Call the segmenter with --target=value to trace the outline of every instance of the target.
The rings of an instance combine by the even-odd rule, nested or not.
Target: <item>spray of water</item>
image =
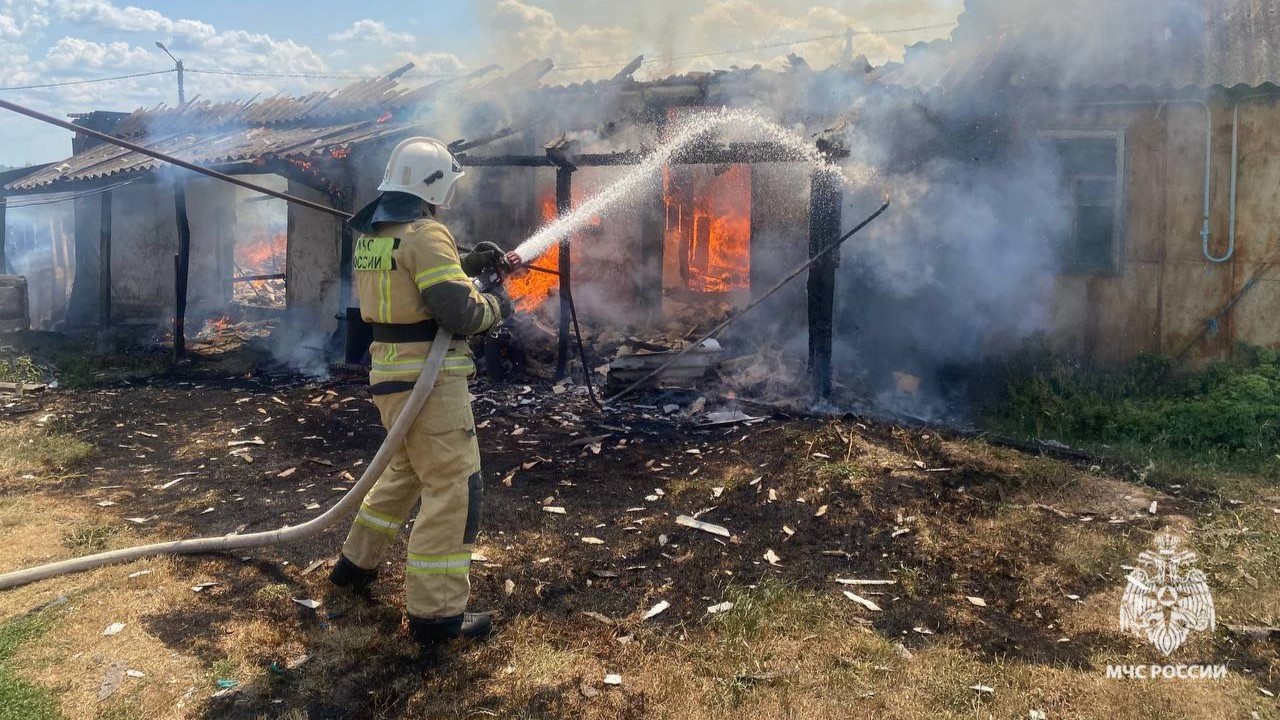
[[[859,170],[856,178],[852,178],[797,134],[750,110],[725,108],[716,112],[694,115],[677,126],[670,140],[660,145],[639,164],[612,184],[577,207],[570,213],[547,224],[516,248],[515,253],[526,263],[532,262],[561,240],[581,230],[594,218],[605,214],[617,204],[632,197],[657,175],[677,153],[724,130],[746,131],[775,143],[791,158],[809,164],[816,172],[828,173],[847,185],[864,184],[868,179],[865,170]]]

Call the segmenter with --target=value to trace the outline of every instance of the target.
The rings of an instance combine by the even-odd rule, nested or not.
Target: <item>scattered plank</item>
[[[664,600],[659,602],[651,608],[644,614],[643,619],[647,620],[655,617],[670,608],[670,603]]]
[[[875,612],[880,612],[882,609],[875,603],[868,599],[846,590],[843,593],[845,597],[861,605],[868,610]]]
[[[676,523],[679,525],[703,531],[726,538],[730,538],[731,534],[729,530],[722,526],[694,519],[693,517],[685,515],[677,516]]]

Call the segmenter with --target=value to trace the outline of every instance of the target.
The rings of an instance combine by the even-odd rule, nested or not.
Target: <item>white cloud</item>
[[[329,35],[329,39],[338,42],[358,42],[371,43],[388,47],[408,45],[415,41],[415,37],[411,33],[394,31],[390,29],[381,21],[370,19],[363,19],[353,23],[351,27],[343,31]]]
[[[63,37],[54,43],[48,50],[42,68],[48,71],[65,71],[72,70],[82,72],[86,69],[109,69],[116,73],[126,73],[141,70],[155,70],[158,64],[154,52],[120,41],[104,43],[69,37]]]
[[[536,58],[551,58],[563,66],[612,62],[634,51],[638,42],[633,30],[619,26],[594,26],[585,24],[574,28],[564,28],[550,10],[517,0],[500,0],[493,11],[490,22],[492,30],[498,35],[493,44],[504,53],[499,59],[510,63],[521,62]]]
[[[600,76],[618,70],[627,57],[643,53],[651,63],[643,74],[654,75],[758,64],[780,68],[792,52],[803,56],[813,67],[822,68],[840,60],[845,42],[842,37],[766,49],[731,52],[722,51],[761,45],[775,45],[818,36],[842,35],[847,28],[858,32],[853,51],[877,63],[901,57],[904,44],[941,35],[946,31],[882,35],[866,31],[928,25],[952,20],[961,7],[960,0],[838,0],[822,4],[805,4],[787,0],[655,0],[633,10],[636,17],[602,10],[594,14],[569,0],[498,0],[489,21],[496,36],[494,46],[506,53],[498,58],[506,64],[547,56],[562,66],[603,63],[610,67],[558,74],[556,79],[578,79],[581,75]],[[562,17],[586,21],[578,26],[562,20],[552,8],[562,10]],[[682,56],[703,51],[714,54],[693,58]],[[613,17],[611,25],[598,22],[604,17]]]
[[[399,66],[409,62],[414,63],[414,68],[407,76],[410,80],[416,76],[428,76],[457,75],[466,72],[467,66],[462,60],[452,53],[423,53],[419,54],[404,52],[396,55],[396,61],[390,64]]]
[[[185,37],[207,37],[215,33],[214,26],[200,21],[169,18],[158,11],[129,6],[120,7],[106,0],[56,0],[55,10],[59,19],[82,23],[105,29],[128,32],[161,33]]]

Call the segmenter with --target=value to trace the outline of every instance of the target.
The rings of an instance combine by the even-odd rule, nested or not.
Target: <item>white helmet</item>
[[[381,192],[401,192],[411,194],[442,209],[447,209],[453,196],[457,180],[465,175],[457,161],[444,143],[433,138],[417,137],[404,140],[394,148],[390,156],[382,184],[377,188]]]

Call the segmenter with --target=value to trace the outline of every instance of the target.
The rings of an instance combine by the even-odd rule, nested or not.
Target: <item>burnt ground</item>
[[[663,394],[599,414],[577,390],[558,395],[546,384],[476,388],[475,409],[487,483],[484,522],[473,572],[473,607],[496,612],[499,634],[487,647],[451,647],[455,662],[415,658],[401,625],[403,533],[388,557],[369,609],[327,589],[320,561],[334,558],[346,524],[300,543],[230,555],[179,559],[179,569],[216,582],[183,607],[143,618],[144,628],[172,649],[217,663],[228,624],[248,615],[278,628],[285,638],[257,660],[271,671],[206,702],[208,717],[257,718],[300,709],[308,718],[391,717],[448,708],[420,698],[422,685],[466,694],[465,708],[488,714],[575,714],[581,677],[568,677],[511,707],[510,698],[474,691],[510,669],[502,627],[533,617],[561,645],[607,646],[649,632],[682,638],[710,624],[707,608],[744,589],[779,581],[799,591],[840,595],[834,578],[894,579],[897,586],[848,588],[881,605],[882,613],[862,612],[851,603],[847,622],[916,648],[938,642],[956,643],[991,661],[1072,668],[1092,668],[1099,646],[1129,653],[1139,641],[1102,629],[1064,639],[1059,621],[1079,599],[1114,591],[1123,581],[1119,566],[1063,568],[1059,542],[1086,522],[1125,552],[1167,521],[1142,512],[1154,490],[1125,486],[1140,497],[1074,494],[1069,510],[1024,501],[1028,490],[1050,499],[1080,485],[1073,468],[940,435],[862,420],[770,416],[748,425],[698,427],[658,408],[697,397]],[[56,493],[87,499],[118,525],[153,539],[249,532],[306,521],[334,503],[381,441],[383,431],[357,373],[315,383],[292,375],[230,374],[223,364],[200,362],[145,382],[46,395],[34,401],[95,449],[88,469],[63,481]],[[1219,634],[1213,645],[1240,666],[1265,671],[1275,660],[1270,652]],[[337,639],[360,631],[382,637],[380,658],[351,652]],[[726,539],[675,524],[683,513],[730,529]],[[615,709],[619,717],[646,717],[645,696],[624,695]],[[1193,516],[1191,502],[1160,493],[1162,515]],[[324,599],[318,612],[304,610],[289,597]],[[649,621],[642,615],[661,600],[671,608]],[[185,696],[198,702],[218,689],[201,687]],[[1007,532],[1009,513],[1016,513],[1025,531]]]

